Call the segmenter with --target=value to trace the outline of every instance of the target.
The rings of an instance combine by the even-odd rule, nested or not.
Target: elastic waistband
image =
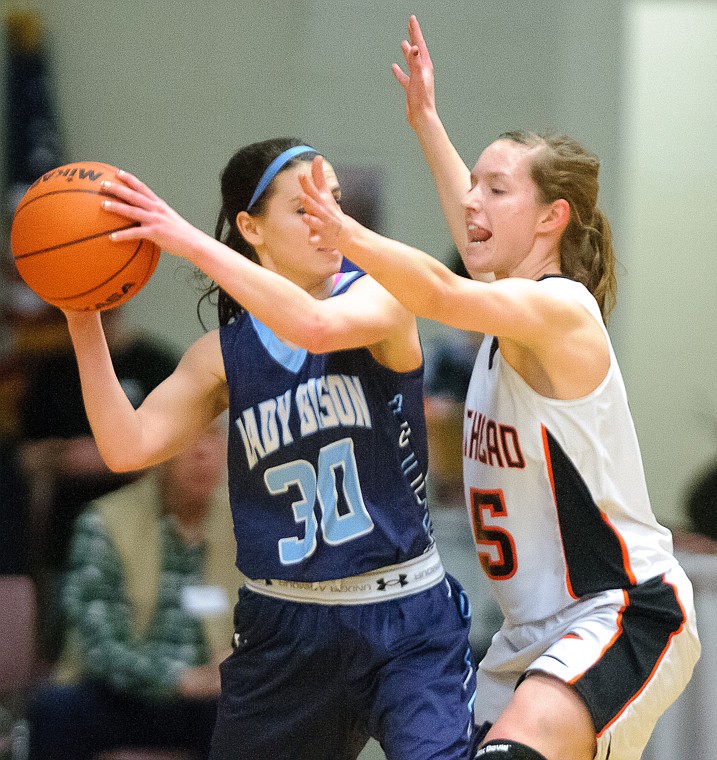
[[[435,586],[445,578],[445,571],[436,547],[434,545],[424,554],[403,563],[385,567],[361,575],[345,578],[314,582],[303,582],[275,579],[248,579],[245,584],[246,588],[257,593],[290,601],[336,605],[366,604],[408,596]]]

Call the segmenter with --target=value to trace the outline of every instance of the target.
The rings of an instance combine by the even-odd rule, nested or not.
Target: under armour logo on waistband
[[[378,590],[383,591],[388,587],[398,585],[401,587],[407,586],[409,582],[406,580],[407,576],[406,574],[399,574],[398,578],[392,579],[387,581],[383,578],[381,578],[376,581]]]

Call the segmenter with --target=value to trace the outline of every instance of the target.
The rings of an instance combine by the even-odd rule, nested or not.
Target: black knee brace
[[[475,760],[547,760],[544,756],[535,750],[525,745],[510,740],[498,739],[489,741],[478,750],[475,756]]]

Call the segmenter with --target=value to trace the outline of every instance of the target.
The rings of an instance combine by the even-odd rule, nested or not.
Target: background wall
[[[547,0],[528,4],[520,0],[452,0],[438,7],[433,0],[385,3],[314,0],[258,3],[242,0],[94,2],[90,10],[84,0],[45,0],[41,3],[68,161],[88,159],[118,164],[139,175],[193,223],[211,233],[218,204],[218,174],[235,148],[272,135],[298,134],[338,164],[381,169],[384,175],[383,232],[444,257],[451,244],[417,143],[405,121],[403,94],[390,72],[390,63],[403,61],[400,48],[410,12],[419,15],[436,67],[439,109],[462,156],[471,165],[487,142],[504,130],[517,127],[552,128],[571,133],[602,158],[602,205],[613,220],[622,269],[620,301],[610,328],[625,374],[643,448],[656,512],[671,523],[680,519],[679,496],[694,467],[714,449],[714,343],[709,308],[716,264],[707,247],[714,239],[714,144],[704,139],[717,114],[714,3]],[[184,348],[202,332],[195,316],[196,286],[187,266],[165,255],[148,287],[127,306],[128,320]],[[423,324],[426,335],[439,329],[433,324]]]
[[[622,281],[621,364],[629,384],[631,405],[641,441],[652,500],[659,514],[669,520],[679,509],[686,485],[717,452],[717,362],[715,321],[717,213],[717,2],[630,2],[626,18],[625,67],[623,77],[625,97],[620,146],[623,167],[621,235],[629,269]]]

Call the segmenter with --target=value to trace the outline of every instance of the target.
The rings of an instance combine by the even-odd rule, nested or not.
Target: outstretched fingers
[[[316,155],[312,161],[311,172],[313,183],[319,193],[328,191],[326,180],[323,168],[323,157],[320,155]]]
[[[130,240],[136,240],[148,237],[146,232],[142,225],[146,220],[145,212],[135,207],[115,201],[105,201],[101,204],[105,210],[123,217],[130,221],[135,222],[133,226],[127,228],[114,231],[109,235],[110,240],[114,242],[118,242]]]
[[[392,73],[406,94],[406,116],[409,123],[414,129],[419,128],[424,115],[432,113],[435,109],[434,80],[434,74],[433,65],[419,24],[415,16],[411,16],[409,21],[408,34],[409,40],[402,40],[401,47],[406,63],[405,71],[397,64],[392,64]]]
[[[123,183],[144,196],[152,200],[159,200],[159,198],[147,185],[134,175],[124,170],[119,169],[117,172],[117,176]]]
[[[301,202],[304,209],[304,213],[302,219],[307,226],[309,231],[309,242],[313,245],[318,245],[322,240],[322,231],[324,228],[324,216],[322,208],[320,194],[312,178],[305,175],[300,175],[299,180],[302,191],[302,195]]]
[[[410,80],[407,74],[406,75],[398,64],[394,63],[392,66],[392,72],[395,78],[401,87],[406,91]]]
[[[420,56],[425,62],[430,64],[431,60],[421,28],[415,15],[412,15],[409,20],[409,36],[411,43],[411,45],[416,47]]]
[[[325,196],[333,197],[329,191],[323,169],[323,159],[320,155],[316,155],[312,161],[310,176],[302,174],[299,175],[299,182],[304,194],[304,200],[308,199],[312,206],[320,207]]]
[[[309,241],[312,245],[321,243],[333,247],[337,247],[338,236],[342,227],[342,213],[327,184],[323,169],[323,161],[321,156],[316,156],[312,162],[311,175],[299,175],[299,181],[302,191],[302,205],[304,209],[303,220],[309,228]]]

